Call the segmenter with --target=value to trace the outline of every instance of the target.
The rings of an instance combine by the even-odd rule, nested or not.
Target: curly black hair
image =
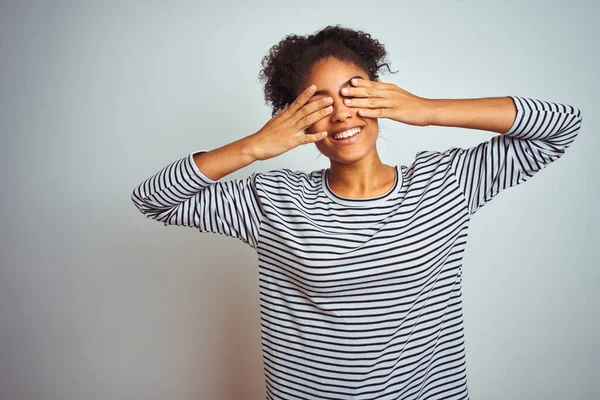
[[[259,75],[260,80],[264,82],[264,92],[266,104],[272,106],[272,115],[277,114],[288,103],[292,103],[301,91],[302,81],[315,63],[329,57],[334,57],[340,60],[350,62],[365,70],[371,80],[377,80],[380,68],[385,67],[391,72],[385,48],[378,40],[372,38],[370,34],[335,25],[328,26],[314,34],[305,36],[289,35],[271,48],[268,53],[262,60],[262,68]]]

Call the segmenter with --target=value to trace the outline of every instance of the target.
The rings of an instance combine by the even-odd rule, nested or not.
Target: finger
[[[358,111],[359,115],[364,117],[371,118],[388,118],[389,110],[390,109],[386,109],[381,108],[377,109],[362,109]]]
[[[342,96],[353,97],[385,97],[387,93],[383,90],[378,88],[372,87],[346,87],[341,90]]]
[[[290,106],[289,109],[292,113],[294,113],[308,102],[308,101],[313,95],[316,90],[316,86],[315,85],[311,85],[302,92]]]
[[[378,80],[369,80],[365,79],[353,78],[351,81],[352,86],[357,87],[370,87],[382,89],[386,89],[390,87],[391,85]]]
[[[367,97],[371,96],[380,97],[386,97],[392,92],[395,87],[394,85],[370,81],[360,82],[364,79],[354,79],[357,81],[357,85],[353,86],[349,86],[341,89],[341,93],[343,96],[360,97]]]
[[[299,139],[300,143],[298,144],[304,144],[313,143],[322,140],[327,137],[327,133],[326,131],[322,131],[314,134],[307,134],[299,136]]]
[[[309,103],[305,105],[297,111],[296,115],[297,119],[300,119],[315,112],[328,106],[333,103],[333,99],[330,97],[325,97],[325,98],[315,101]]]
[[[323,108],[304,117],[299,119],[296,123],[296,127],[300,130],[304,130],[320,120],[328,116],[333,110],[333,106],[328,106],[325,108]]]
[[[349,107],[364,108],[389,108],[393,107],[394,103],[392,100],[387,99],[383,98],[370,97],[368,98],[362,98],[344,99],[344,104]]]
[[[289,105],[289,103],[286,103],[283,108],[282,108],[273,116],[278,116],[284,113],[287,109]]]

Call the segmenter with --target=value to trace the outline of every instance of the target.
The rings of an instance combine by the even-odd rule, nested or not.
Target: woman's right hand
[[[252,152],[257,160],[264,160],[278,156],[302,144],[313,143],[323,139],[327,136],[327,132],[320,132],[312,134],[304,134],[304,130],[311,126],[318,121],[326,117],[332,112],[332,97],[328,97],[306,104],[316,91],[316,87],[313,85],[303,91],[291,105],[287,105],[257,132],[249,137],[252,144]]]

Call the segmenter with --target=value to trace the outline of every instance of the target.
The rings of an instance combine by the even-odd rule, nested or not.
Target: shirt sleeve
[[[177,225],[197,228],[202,232],[218,233],[237,238],[256,249],[258,242],[259,230],[263,215],[257,191],[257,184],[260,174],[255,173],[247,178],[223,182],[211,180],[200,171],[193,160],[194,153],[168,165],[135,188],[131,196],[132,201],[139,211],[147,217],[168,225]]]
[[[517,111],[516,117],[512,126],[506,133],[494,137],[490,140],[468,149],[452,148],[447,151],[450,157],[450,167],[457,180],[468,205],[469,214],[473,214],[502,190],[525,182],[546,166],[560,158],[575,139],[580,129],[582,119],[580,110],[572,106],[522,97],[510,96],[514,101]]]

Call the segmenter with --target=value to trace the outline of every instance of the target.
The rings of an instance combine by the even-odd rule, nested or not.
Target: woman
[[[213,151],[195,152],[171,164],[140,184],[131,197],[143,215],[159,221],[237,237],[258,251],[262,337],[267,399],[467,399],[461,296],[461,263],[471,215],[504,189],[524,182],[561,156],[577,135],[581,122],[580,111],[574,107],[516,96],[457,100],[426,99],[377,80],[380,68],[387,67],[385,47],[365,33],[339,27],[328,27],[312,36],[289,36],[272,48],[263,61],[266,100],[272,105],[274,117],[259,131]],[[444,152],[420,151],[410,167],[385,165],[377,154],[378,118],[387,118],[410,125],[436,125],[486,130],[501,134],[470,149],[452,148]],[[227,182],[219,179],[255,161],[269,159],[307,142],[312,143],[331,161],[328,169],[306,173],[282,169]]]

